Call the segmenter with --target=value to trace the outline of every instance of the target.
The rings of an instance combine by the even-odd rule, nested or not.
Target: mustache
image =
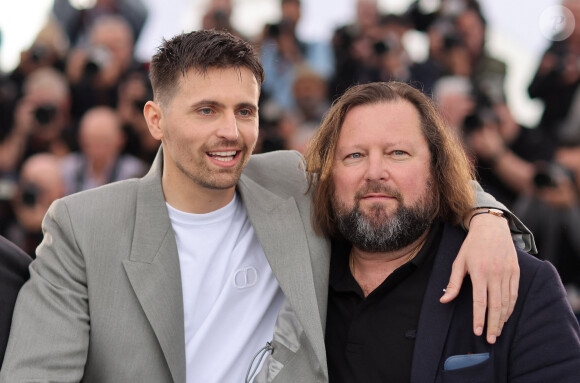
[[[385,194],[393,197],[400,201],[402,200],[402,194],[398,190],[393,187],[389,186],[377,181],[370,181],[365,187],[356,192],[354,198],[357,202],[361,200],[366,194],[372,193],[376,193]]]
[[[247,146],[241,138],[237,140],[220,139],[215,141],[208,144],[203,145],[202,150],[203,151],[210,151],[216,148],[234,147],[239,148],[243,150],[247,150]]]

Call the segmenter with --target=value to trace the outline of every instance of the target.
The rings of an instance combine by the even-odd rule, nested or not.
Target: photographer
[[[380,14],[375,0],[356,0],[356,18],[353,23],[342,26],[335,30],[332,39],[332,45],[334,56],[335,70],[330,82],[330,96],[333,100],[339,97],[348,88],[354,84],[361,84],[380,80],[380,72],[374,44],[379,39],[380,21]]]
[[[78,47],[72,50],[67,60],[66,73],[72,88],[73,101],[72,108],[72,116],[78,120],[89,109],[94,106],[101,105],[115,107],[117,102],[118,84],[129,71],[140,68],[139,64],[135,62],[133,57],[134,41],[131,29],[124,17],[108,15],[97,19],[92,26],[89,37],[90,39],[87,45]]]
[[[135,71],[128,74],[119,85],[118,101],[116,109],[119,117],[123,126],[123,131],[126,136],[126,143],[124,149],[124,153],[132,155],[149,164],[152,162],[159,148],[159,142],[153,138],[149,132],[145,119],[143,115],[143,110],[146,102],[153,99],[151,85],[147,74],[140,71]]]
[[[410,68],[412,80],[410,84],[416,87],[428,95],[432,95],[435,82],[441,77],[449,73],[453,73],[453,69],[449,69],[449,64],[457,61],[456,58],[460,56],[457,52],[464,48],[463,43],[457,34],[451,19],[447,18],[440,18],[430,23],[426,30],[429,43],[428,57],[422,62],[413,63]],[[415,19],[415,27],[419,21]],[[456,74],[467,75],[464,73],[458,73]]]
[[[104,185],[108,183],[130,178],[143,176],[146,172],[146,164],[133,156],[121,153],[125,143],[125,137],[118,114],[114,109],[102,105],[91,109],[85,113],[79,124],[78,144],[80,151],[68,155],[60,161],[67,195],[92,188]]]
[[[68,84],[65,78],[58,72],[51,68],[39,68],[28,76],[23,88],[24,95],[18,102],[14,111],[14,122],[12,127],[4,140],[0,142],[0,177],[5,178],[13,178],[24,160],[31,155],[40,152],[49,152],[60,157],[66,155],[70,150],[66,137],[70,130],[70,100]]]
[[[68,40],[61,26],[55,18],[49,17],[46,23],[38,33],[34,40],[28,48],[20,52],[20,60],[16,68],[9,75],[10,80],[20,89],[21,89],[26,79],[31,73],[40,68],[49,67],[62,71],[64,70],[64,59],[67,53],[69,46]]]
[[[42,240],[41,223],[51,203],[55,200],[64,196],[64,187],[58,158],[53,155],[45,153],[40,153],[29,158],[24,162],[16,191],[11,202],[11,208],[13,215],[3,235],[22,249],[32,257],[35,258],[35,250]]]
[[[547,134],[563,145],[580,145],[580,118],[572,112],[580,108],[580,2],[573,0],[564,0],[562,5],[573,13],[576,27],[570,36],[562,41],[554,41],[545,53],[534,78],[528,89],[530,97],[540,99],[544,104],[545,108],[539,126]]]
[[[307,65],[314,71],[326,79],[331,76],[334,66],[330,52],[330,46],[323,42],[304,42],[297,37],[296,29],[301,16],[301,0],[280,0],[281,17],[279,22],[265,25],[262,33],[260,57],[265,73],[265,80],[262,86],[261,102],[271,103],[280,108],[290,110],[297,105],[292,92],[292,88],[298,68],[303,65]]]
[[[205,13],[202,19],[202,28],[207,30],[211,29],[227,31],[239,37],[243,37],[241,33],[233,27],[231,23],[232,5],[231,0],[210,0]]]
[[[451,116],[457,122],[463,119],[459,126],[459,133],[463,135],[466,144],[473,153],[477,168],[479,182],[499,200],[514,210],[534,235],[540,254],[556,266],[564,283],[572,295],[580,285],[580,275],[576,272],[580,267],[580,239],[577,234],[577,229],[580,225],[580,207],[578,190],[573,173],[557,161],[558,148],[542,130],[522,128],[513,118],[505,102],[493,102],[484,94],[475,92],[466,80],[463,87],[451,86],[453,79],[443,78],[436,86],[436,95],[438,103],[447,116]],[[569,299],[575,311],[580,311],[580,306]],[[462,108],[461,105],[469,105],[470,101],[473,108]]]

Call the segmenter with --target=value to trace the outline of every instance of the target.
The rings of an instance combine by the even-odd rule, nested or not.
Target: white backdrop
[[[529,99],[526,90],[543,51],[549,42],[541,33],[539,23],[541,12],[551,5],[558,4],[559,0],[530,0],[526,1],[480,0],[489,24],[488,48],[492,53],[508,63],[508,74],[506,89],[511,108],[519,121],[532,126],[538,119],[542,109],[540,104]],[[0,29],[2,33],[2,44],[0,48],[0,70],[9,71],[18,63],[20,51],[28,46],[43,23],[52,5],[52,0],[0,0]],[[150,9],[150,15],[136,49],[136,56],[143,60],[148,59],[163,37],[169,37],[178,33],[199,28],[204,10],[208,0],[143,0]],[[302,18],[298,28],[299,36],[305,40],[328,40],[336,26],[347,23],[354,18],[355,0],[302,0]],[[232,21],[235,27],[250,37],[260,33],[264,23],[276,21],[279,16],[279,0],[232,0],[235,6]],[[412,0],[377,0],[382,11],[400,12],[405,9]],[[425,51],[422,38],[410,38],[409,50],[419,58]],[[79,3],[89,3],[95,0],[70,0]],[[434,2],[439,0],[422,0]]]

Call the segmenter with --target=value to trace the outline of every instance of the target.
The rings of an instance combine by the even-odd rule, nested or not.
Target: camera
[[[472,132],[481,128],[487,124],[494,123],[498,123],[498,119],[492,108],[483,106],[477,109],[471,114],[466,116],[463,123],[463,130],[464,134],[468,135]]]
[[[282,19],[279,23],[275,24],[269,24],[267,27],[267,34],[269,38],[276,39],[283,35],[293,35],[294,31],[292,25],[293,25],[291,21],[286,19]]]
[[[84,72],[85,76],[91,77],[95,75],[101,71],[104,67],[108,66],[111,61],[111,54],[108,48],[101,46],[96,46],[91,48],[88,54],[87,61],[85,65]]]
[[[539,161],[535,165],[536,170],[534,175],[533,180],[534,185],[538,188],[553,188],[558,186],[558,179],[563,176],[569,179],[574,183],[574,176],[569,170],[558,164],[554,162]]]
[[[455,32],[449,32],[443,35],[443,48],[444,52],[448,52],[453,49],[458,48],[464,48],[465,44],[462,38]]]
[[[376,55],[381,56],[390,52],[391,48],[388,42],[384,41],[378,41],[373,44],[373,50]]]
[[[57,109],[55,105],[49,104],[43,104],[39,106],[34,110],[34,116],[37,122],[41,125],[46,125],[52,122],[56,116]]]
[[[23,186],[21,194],[21,200],[24,205],[30,207],[36,205],[38,198],[39,194],[39,190],[37,186],[31,183],[28,183]]]
[[[539,188],[556,187],[557,185],[556,181],[549,172],[540,171],[535,173],[533,180],[534,185]]]

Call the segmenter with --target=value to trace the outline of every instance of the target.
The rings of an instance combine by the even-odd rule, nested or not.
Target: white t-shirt
[[[272,338],[275,322],[284,297],[257,238],[240,198],[236,195],[230,203],[221,209],[205,214],[193,214],[180,211],[167,204],[171,222],[175,233],[180,262],[184,307],[184,319],[187,383],[234,382],[243,382],[253,356]]]

